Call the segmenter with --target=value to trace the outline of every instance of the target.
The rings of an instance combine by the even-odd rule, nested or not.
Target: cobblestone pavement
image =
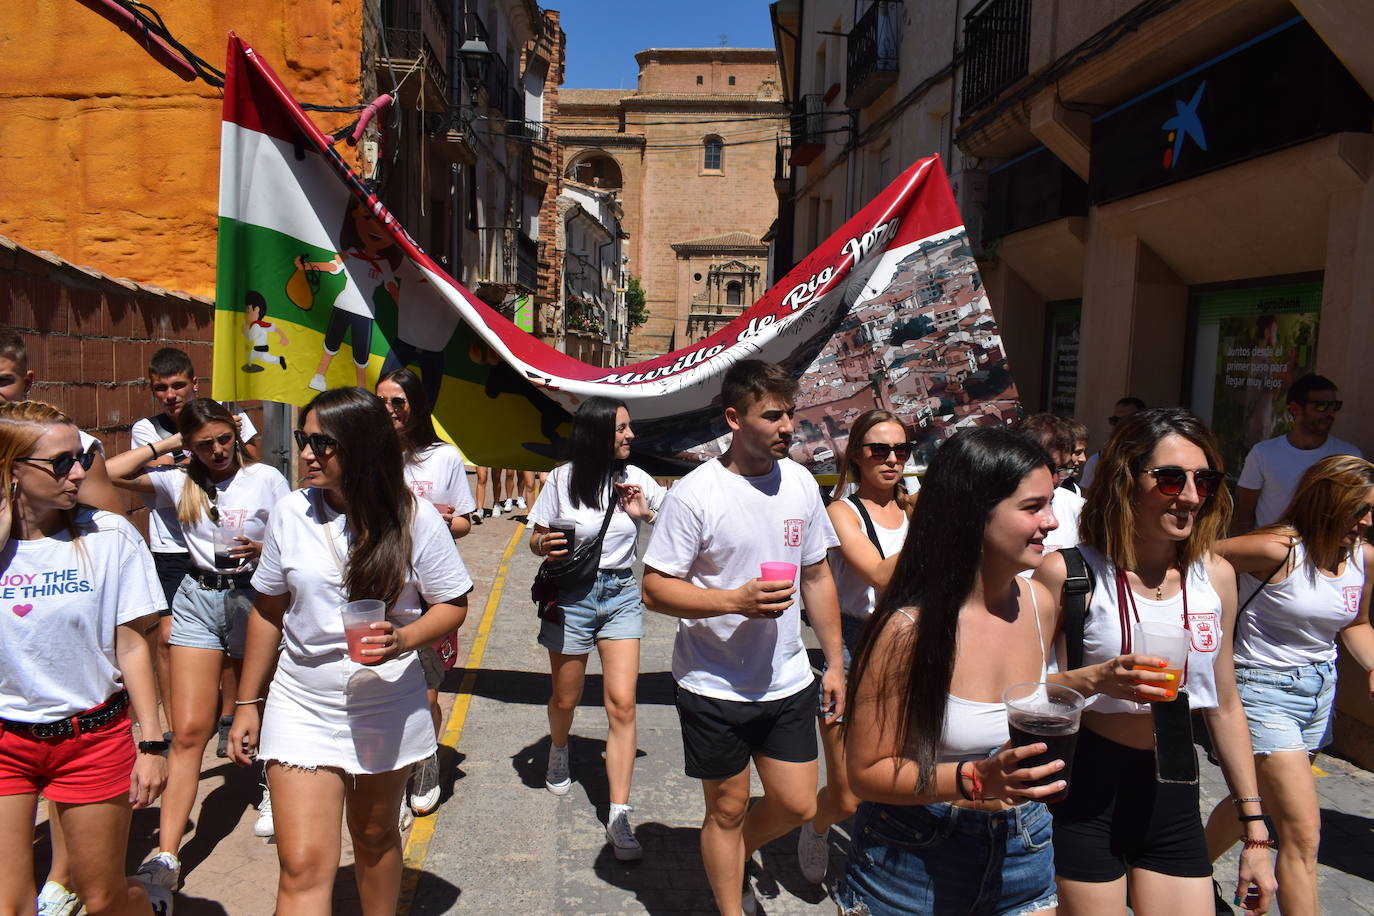
[[[445,783],[443,804],[435,815],[419,819],[408,835],[406,882],[399,916],[451,913],[606,914],[678,914],[715,912],[697,851],[702,805],[699,783],[685,777],[669,669],[674,622],[646,613],[638,712],[640,749],[632,798],[637,835],[646,850],[641,863],[616,862],[603,834],[609,795],[601,763],[606,728],[598,663],[593,655],[572,739],[573,790],[559,799],[542,788],[547,739],[548,661],[535,639],[536,623],[527,590],[539,561],[525,549],[521,526],[502,516],[477,527],[459,545],[476,583],[460,648],[467,667],[450,673],[442,697],[449,719],[441,759]],[[176,900],[177,916],[268,916],[273,910],[278,863],[272,843],[253,837],[258,777],[214,757],[213,746],[206,755],[195,825],[182,852],[184,885]],[[1323,807],[1323,840],[1319,861],[1324,913],[1330,916],[1374,916],[1374,775],[1333,758],[1321,757],[1318,785]],[[770,915],[835,913],[828,891],[843,865],[848,840],[843,825],[832,833],[831,877],[822,888],[804,882],[796,865],[794,832],[761,850],[760,912]],[[156,845],[157,814],[155,809],[135,813],[129,856],[130,872]],[[357,913],[346,833],[344,859],[336,886],[335,913]],[[1218,771],[1203,763],[1206,809],[1224,793]],[[1217,870],[1223,885],[1234,881],[1234,852]],[[37,860],[46,868],[46,825],[40,824]]]

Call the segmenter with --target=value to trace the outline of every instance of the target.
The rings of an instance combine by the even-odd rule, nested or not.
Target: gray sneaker
[[[569,749],[567,745],[560,748],[551,744],[546,772],[545,784],[548,791],[559,796],[565,795],[569,790],[571,783],[570,772]]]
[[[170,891],[175,890],[179,880],[180,861],[176,855],[170,852],[159,852],[140,866],[133,877],[146,887],[160,887]]]
[[[628,807],[612,815],[607,825],[606,830],[607,837],[611,844],[615,858],[620,861],[638,861],[642,856],[643,851],[641,845],[634,834],[628,816],[632,809]]]
[[[808,821],[799,827],[797,851],[800,869],[804,878],[812,884],[820,884],[825,878],[829,860],[829,848],[826,835],[816,833]]]
[[[437,752],[415,765],[411,778],[408,803],[416,816],[425,816],[437,809],[441,792]]]

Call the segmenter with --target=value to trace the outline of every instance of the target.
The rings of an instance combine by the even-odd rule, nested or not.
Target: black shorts
[[[371,318],[351,313],[339,308],[334,308],[331,313],[324,341],[324,350],[330,354],[337,354],[343,342],[347,332],[351,332],[351,342],[355,365],[366,366],[369,360],[373,322]]]
[[[778,761],[802,763],[814,761],[819,756],[815,717],[817,683],[814,679],[806,687],[790,696],[770,701],[730,701],[703,696],[680,688],[675,691],[684,749],[685,772],[688,777],[706,780],[726,779],[743,772],[754,753]]]
[[[1154,752],[1126,747],[1085,729],[1078,734],[1069,798],[1050,807],[1054,820],[1053,838],[1057,876],[1070,880],[1097,883],[1114,881],[1126,874],[1128,868],[1140,868],[1174,877],[1210,877],[1213,871],[1207,853],[1201,817],[1199,786],[1156,782]]]
[[[155,570],[166,599],[166,608],[159,612],[159,616],[164,617],[170,616],[172,602],[185,576],[192,574],[194,569],[188,552],[153,552]]]

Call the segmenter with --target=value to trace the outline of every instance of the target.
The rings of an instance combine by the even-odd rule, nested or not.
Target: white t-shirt
[[[1253,446],[1246,458],[1238,482],[1239,487],[1259,491],[1255,517],[1256,527],[1263,527],[1276,521],[1288,505],[1303,474],[1315,463],[1325,457],[1333,455],[1350,455],[1363,458],[1361,450],[1356,446],[1332,435],[1318,448],[1305,450],[1293,447],[1285,435],[1262,441]]]
[[[153,553],[185,553],[187,549],[182,537],[174,506],[155,507],[152,499],[145,495],[144,502],[149,509],[148,542]],[[131,429],[131,449],[147,446],[160,441],[175,432],[175,422],[171,426],[172,432],[163,432],[152,422],[154,418],[142,418],[134,423]],[[234,416],[240,419],[242,441],[249,442],[259,433],[247,413],[235,412]],[[149,477],[173,469],[167,465],[158,465],[148,470]],[[159,414],[160,422],[172,422],[163,415]]]
[[[761,562],[788,562],[803,566],[819,563],[839,541],[826,513],[815,480],[803,467],[787,458],[778,461],[770,473],[757,477],[746,477],[730,472],[715,458],[689,473],[668,492],[644,560],[645,566],[708,589],[734,589],[759,576]],[[791,696],[814,679],[801,637],[800,588],[786,612],[775,620],[732,615],[679,621],[673,656],[673,675],[681,688],[711,698],[739,701],[767,701]]]
[[[102,704],[123,686],[115,648],[115,628],[166,607],[149,552],[137,531],[124,518],[102,510],[78,509],[79,548],[65,531],[53,537],[30,540],[9,539],[0,554],[0,718],[24,722],[47,722],[69,717]]]
[[[263,541],[271,508],[291,491],[282,473],[269,466],[255,463],[243,467],[226,480],[212,484],[217,494],[214,501],[220,518],[220,527],[236,529],[234,533],[256,541]],[[214,532],[216,527],[206,511],[189,529],[177,522],[194,566],[205,572],[230,574],[244,571],[250,567],[245,563],[236,569],[217,569],[214,560]],[[176,507],[185,491],[186,473],[178,468],[175,473],[157,473],[147,475],[154,487],[154,500],[156,508]]]
[[[1101,451],[1094,453],[1088,457],[1082,469],[1080,476],[1079,485],[1084,492],[1089,488],[1096,474],[1097,466],[1101,458]]]
[[[462,456],[457,448],[447,443],[438,443],[417,454],[416,461],[406,463],[404,473],[407,484],[414,495],[431,503],[439,503],[452,506],[456,515],[465,515],[475,511],[477,507],[469,486]]]
[[[615,499],[608,486],[602,495],[602,508],[579,506],[574,508],[569,489],[572,467],[563,463],[550,472],[545,485],[529,514],[532,524],[548,527],[551,521],[557,518],[576,520],[576,542],[581,543],[595,539],[605,518],[606,499]],[[613,512],[602,546],[599,568],[610,570],[629,568],[634,563],[639,524],[617,505]],[[667,491],[645,472],[632,465],[627,465],[619,481],[640,486],[651,509],[658,510],[662,505]]]
[[[876,591],[845,559],[842,551],[838,546],[829,550],[829,560],[839,600],[841,612],[859,618],[867,618],[874,611],[876,600]],[[909,518],[903,512],[901,525],[895,529],[884,528],[875,518],[873,523],[884,559],[895,555],[902,549],[909,527]],[[862,518],[849,499],[838,500],[858,518],[861,532],[867,539],[867,530]]]
[[[252,581],[253,588],[263,595],[290,595],[290,603],[283,619],[285,649],[295,659],[324,656],[347,650],[340,608],[349,601],[343,583],[343,568],[351,541],[345,517],[328,506],[321,491],[309,488],[292,492],[272,508],[262,555]],[[467,594],[473,584],[447,527],[432,504],[416,499],[411,524],[412,548],[407,580],[388,618],[399,627],[412,622],[421,615],[421,598],[429,604],[443,603]]]
[[[1337,656],[1336,640],[1341,630],[1353,623],[1358,615],[1367,573],[1363,545],[1353,552],[1340,576],[1329,576],[1306,566],[1306,547],[1300,542],[1294,546],[1293,570],[1282,582],[1261,584],[1261,580],[1248,572],[1237,576],[1240,600],[1249,602],[1237,621],[1233,655],[1237,664],[1274,669],[1292,668],[1335,661]]]

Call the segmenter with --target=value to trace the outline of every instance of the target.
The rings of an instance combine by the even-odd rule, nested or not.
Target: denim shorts
[[[252,589],[238,589],[216,590],[203,588],[188,575],[183,580],[174,597],[172,604],[172,628],[169,645],[226,652],[231,658],[243,658],[248,620],[256,594]]]
[[[981,811],[942,803],[923,806],[899,806],[864,802],[856,814],[848,866],[836,890],[836,900],[844,916],[894,916],[917,913],[938,916],[1023,916],[1057,906],[1052,840],[1052,820],[1045,805],[1031,801],[1003,811]]]
[[[1267,754],[1278,751],[1316,751],[1326,745],[1337,678],[1336,668],[1332,661],[1294,668],[1272,669],[1237,665],[1235,670],[1238,689],[1246,713],[1254,754]]]
[[[585,591],[569,595],[560,592],[558,603],[562,618],[560,624],[542,620],[538,638],[538,643],[551,651],[571,655],[589,654],[599,639],[640,639],[643,635],[643,615],[640,587],[629,568],[616,570],[600,570]]]

